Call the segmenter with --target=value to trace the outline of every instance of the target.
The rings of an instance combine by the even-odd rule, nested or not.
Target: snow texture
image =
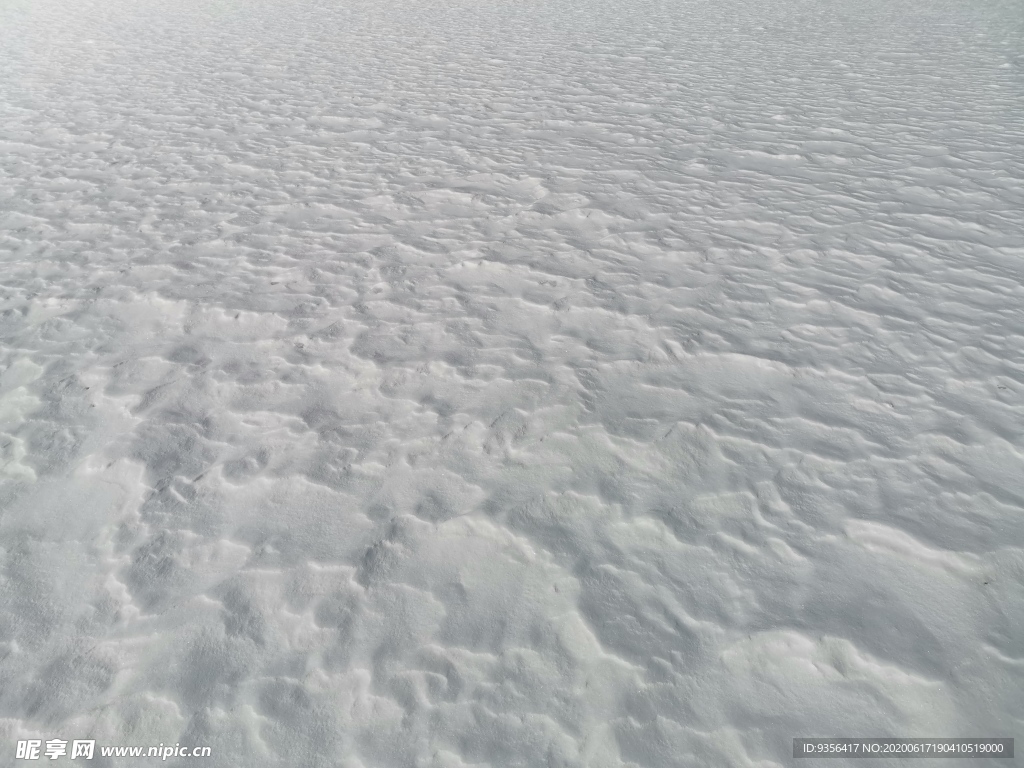
[[[785,766],[796,736],[1024,736],[1024,8],[1010,0],[0,0],[0,765],[12,763],[17,738],[95,738],[102,744],[210,744],[212,758],[165,765],[367,768]]]

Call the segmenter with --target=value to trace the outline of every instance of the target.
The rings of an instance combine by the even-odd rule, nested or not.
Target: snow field
[[[0,5],[0,726],[6,762],[18,738],[96,738],[100,743],[212,745],[211,766],[651,766],[783,766],[796,736],[1014,736],[1020,732],[1024,675],[1024,115],[1020,3],[910,0],[534,1],[139,0],[6,2]]]

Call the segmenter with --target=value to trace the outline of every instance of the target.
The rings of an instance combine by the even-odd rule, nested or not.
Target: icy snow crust
[[[793,736],[1024,736],[1024,66],[1020,3],[988,0],[678,0],[374,0],[5,0],[0,5],[0,433],[0,734],[5,766],[18,738],[95,738],[102,744],[210,744],[209,766],[789,766]]]

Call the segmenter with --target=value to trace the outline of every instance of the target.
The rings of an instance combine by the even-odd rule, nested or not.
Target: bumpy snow
[[[794,736],[1024,736],[1024,12],[1014,0],[1,0],[0,34],[0,763],[12,763],[17,739],[94,738],[101,744],[210,744],[213,757],[165,765],[381,768],[789,766]]]

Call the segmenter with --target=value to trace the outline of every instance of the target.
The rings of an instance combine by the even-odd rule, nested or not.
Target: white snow
[[[12,763],[17,739],[95,739],[102,745],[209,744],[213,757],[165,765],[377,768],[483,766],[789,766],[794,736],[1024,736],[1024,12],[1010,0],[0,0],[0,763]],[[919,764],[996,766],[1010,760],[922,760]],[[146,763],[96,758],[96,766]]]

